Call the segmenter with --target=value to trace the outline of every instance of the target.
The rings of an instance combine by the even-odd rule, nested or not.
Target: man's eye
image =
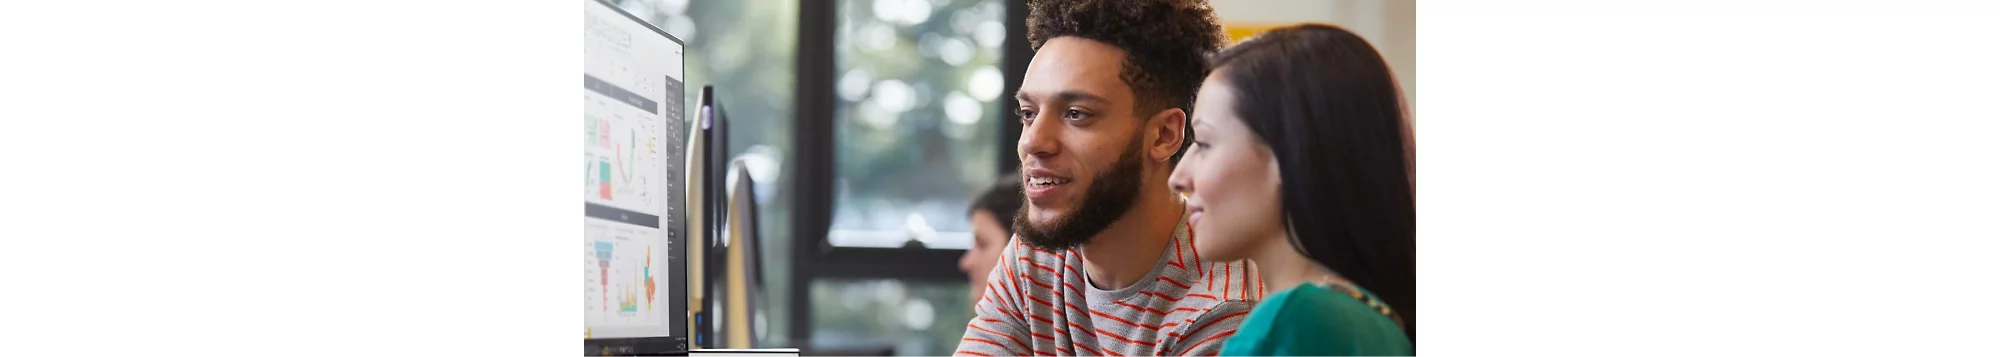
[[[1025,122],[1033,120],[1036,113],[1031,110],[1021,109],[1017,109],[1016,114],[1019,118]]]
[[[1088,115],[1080,111],[1073,109],[1069,109],[1065,114],[1065,118],[1071,120],[1079,120],[1083,118]]]

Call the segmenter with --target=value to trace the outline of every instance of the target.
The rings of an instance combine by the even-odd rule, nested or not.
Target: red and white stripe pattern
[[[1194,237],[1183,220],[1153,273],[1133,287],[1116,291],[1095,290],[1084,280],[1082,256],[1074,250],[1055,252],[1039,250],[1013,239],[989,277],[984,297],[976,304],[977,315],[969,324],[956,354],[978,356],[1068,355],[1215,355],[1265,291],[1249,262],[1215,262],[1203,260],[1192,244]]]

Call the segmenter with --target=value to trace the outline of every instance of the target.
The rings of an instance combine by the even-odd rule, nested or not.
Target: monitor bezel
[[[672,220],[672,227],[661,227],[678,239],[668,239],[670,265],[677,273],[666,274],[668,291],[667,298],[675,303],[669,306],[680,306],[679,313],[668,312],[668,336],[588,338],[584,341],[586,355],[685,355],[688,348],[687,297],[686,274],[688,270],[685,214],[688,199],[683,192],[679,200],[668,199],[669,209],[679,208],[682,220]],[[685,124],[685,102],[687,85],[685,72],[687,51],[686,43],[681,39],[628,12],[614,3],[604,0],[590,0],[617,13],[626,19],[643,27],[671,41],[681,48],[682,65],[681,92],[677,97],[666,99],[683,101],[682,117]],[[678,130],[680,134],[675,142],[685,145],[689,134],[687,130]],[[686,168],[682,168],[682,178],[685,179]],[[682,158],[688,154],[683,149]]]

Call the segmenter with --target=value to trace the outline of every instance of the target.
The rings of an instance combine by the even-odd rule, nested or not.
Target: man
[[[984,296],[986,278],[1000,258],[1002,247],[1006,246],[1012,232],[1010,224],[1022,205],[1021,179],[1017,173],[1003,174],[988,190],[976,198],[969,210],[968,217],[972,225],[973,243],[959,261],[959,269],[968,275],[974,305]]]
[[[1206,2],[1185,0],[1046,0],[1029,4],[1028,33],[1035,52],[1017,96],[1023,131],[1018,145],[1026,202],[1014,222],[1015,235],[987,279],[985,291],[956,353],[963,355],[1177,355],[1216,354],[1262,291],[1252,269],[1239,262],[1209,262],[1195,250],[1181,198],[1171,193],[1166,181],[1189,141],[1187,114],[1199,83],[1207,74],[1205,56],[1219,49],[1225,40]]]

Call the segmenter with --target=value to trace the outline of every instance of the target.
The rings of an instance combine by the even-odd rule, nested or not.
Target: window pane
[[[1005,35],[1003,2],[992,0],[846,0],[838,5],[835,52],[836,100],[836,174],[833,223],[827,241],[836,246],[865,247],[900,247],[913,238],[932,248],[964,249],[970,245],[970,227],[965,214],[970,197],[995,179],[1000,96],[1003,85],[1000,45]]]
[[[845,350],[890,347],[898,355],[950,355],[956,348],[973,313],[967,283],[920,284],[894,280],[860,280],[856,281],[815,281],[811,288],[812,320],[813,328],[811,345],[813,349],[834,349]]]
[[[792,151],[792,130],[798,2],[791,0],[742,0],[718,1],[659,0],[614,0],[621,8],[669,32],[686,42],[687,103],[697,103],[701,85],[714,85],[730,119],[729,154],[748,163],[758,201],[766,289],[767,306],[785,307],[791,298],[790,217],[792,193],[784,190],[789,182],[787,157]],[[760,328],[759,346],[789,347],[789,313],[767,313],[768,328]],[[686,118],[697,118],[698,106],[688,104]],[[697,121],[688,119],[689,133]]]

